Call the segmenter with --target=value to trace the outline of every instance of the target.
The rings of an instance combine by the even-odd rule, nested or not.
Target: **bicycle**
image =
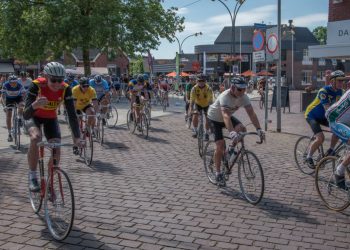
[[[19,120],[21,120],[23,124],[24,119],[19,117],[18,113],[18,109],[17,105],[12,104],[5,107],[4,110],[11,110],[12,114],[12,131],[11,131],[14,138],[15,145],[17,150],[19,150],[21,146],[21,127],[19,123]]]
[[[93,134],[92,136],[93,131],[91,127],[88,125],[86,125],[88,117],[96,117],[96,115],[90,115],[84,114],[82,115],[78,115],[78,116],[80,119],[80,129],[82,133],[82,140],[83,140],[87,142],[85,147],[81,148],[80,149],[80,156],[84,158],[84,161],[87,166],[90,166],[92,162],[93,156]]]
[[[117,108],[113,105],[110,104],[106,105],[100,105],[99,107],[101,111],[104,108],[106,108],[106,112],[107,113],[103,114],[106,124],[106,125],[108,128],[112,128],[115,127],[118,121],[118,113]]]
[[[188,114],[185,120],[187,128],[190,129],[191,128],[192,120],[192,113]]]
[[[203,110],[201,110],[201,112],[199,114],[199,122],[197,138],[198,140],[198,149],[200,157],[204,156],[203,155],[204,141],[203,136],[204,138],[204,115],[205,117]]]
[[[317,192],[321,199],[325,203],[326,207],[334,211],[342,211],[349,207],[350,203],[350,170],[346,167],[345,181],[346,189],[343,189],[337,186],[334,179],[334,175],[336,168],[343,159],[344,156],[349,153],[349,146],[346,146],[346,150],[343,153],[342,157],[334,156],[328,156],[323,158],[318,164],[316,168],[315,177],[315,183]]]
[[[161,93],[161,97],[160,101],[161,99],[161,104],[163,112],[165,112],[167,107],[167,103],[166,99],[165,95],[166,97],[166,91],[163,91],[162,89]]]
[[[135,133],[136,127],[138,127],[141,134],[145,136],[145,138],[148,138],[149,132],[149,125],[148,118],[146,114],[144,109],[144,105],[143,105],[139,104],[141,105],[136,105],[136,107],[140,107],[140,113],[139,122],[137,122],[135,111],[131,112],[130,108],[127,113],[127,126],[131,134]]]
[[[69,234],[72,228],[74,219],[75,209],[74,193],[71,182],[66,172],[59,167],[56,157],[57,149],[58,148],[67,144],[57,143],[41,142],[37,144],[39,148],[39,167],[40,177],[38,181],[40,188],[40,192],[31,192],[29,189],[29,196],[32,208],[36,214],[38,214],[44,201],[45,220],[50,233],[54,239],[61,241],[65,239]],[[47,148],[51,150],[51,155],[53,159],[53,164],[48,166],[48,172],[45,179],[44,164],[44,148]]]
[[[97,116],[97,121],[96,125],[97,129],[96,131],[96,135],[95,135],[98,142],[102,145],[104,141],[104,128],[105,126],[103,120],[105,120],[106,114],[102,114],[100,112]]]
[[[244,137],[248,135],[259,135],[255,132],[245,132],[240,134],[241,138],[235,147],[237,153],[235,153],[233,160],[229,159],[228,151],[226,149],[226,139],[232,140],[228,137],[224,136],[225,142],[225,153],[221,161],[221,167],[224,178],[222,187],[226,187],[227,182],[232,172],[233,167],[237,162],[238,168],[238,178],[241,191],[245,199],[252,204],[258,204],[262,198],[264,193],[264,176],[262,167],[258,158],[253,152],[246,149],[244,141]],[[210,183],[217,185],[215,173],[215,160],[214,156],[216,148],[216,145],[214,141],[209,141],[204,148],[203,159],[205,172]],[[262,141],[260,137],[260,141],[256,142],[258,144],[262,144]],[[253,183],[256,179],[258,183]]]
[[[146,116],[147,116],[148,124],[149,127],[151,124],[151,105],[150,100],[146,100],[148,101],[145,101],[144,111]]]
[[[297,165],[297,166],[301,172],[308,175],[312,175],[315,171],[315,169],[309,167],[308,163],[306,161],[307,155],[309,151],[309,148],[312,142],[316,139],[314,134],[312,137],[306,136],[301,136],[297,141],[294,148],[294,158]],[[316,166],[321,159],[325,157],[324,148],[323,150],[323,145],[320,145],[320,146],[315,152],[312,157],[315,164]],[[345,148],[343,143],[338,143],[334,151],[336,156],[339,156],[341,153]],[[332,133],[331,132],[327,130],[323,130],[321,131],[325,132]]]

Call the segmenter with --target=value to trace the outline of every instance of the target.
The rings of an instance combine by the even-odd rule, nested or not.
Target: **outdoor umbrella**
[[[268,72],[265,70],[261,71],[256,74],[259,76],[273,76],[273,74],[269,72]]]
[[[169,73],[165,76],[170,77],[176,77],[176,72],[175,71],[173,72]],[[185,77],[185,76],[189,76],[190,75],[184,72],[182,72],[181,71],[180,76]]]
[[[241,75],[245,77],[249,77],[257,75],[253,72],[254,71],[248,70],[244,72],[241,74]]]

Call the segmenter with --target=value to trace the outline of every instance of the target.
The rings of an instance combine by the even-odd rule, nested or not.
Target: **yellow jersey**
[[[201,107],[208,107],[213,101],[213,94],[212,90],[207,83],[203,88],[201,88],[199,87],[197,83],[191,90],[190,101],[200,106]]]
[[[77,109],[75,110],[83,110],[87,105],[91,104],[92,100],[98,99],[97,98],[95,89],[90,86],[89,87],[85,92],[86,93],[82,92],[82,91],[79,85],[78,85],[74,87],[73,86],[72,93],[73,97],[76,102],[75,108]]]

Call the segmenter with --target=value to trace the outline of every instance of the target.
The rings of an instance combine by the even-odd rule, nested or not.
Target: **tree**
[[[84,63],[85,74],[90,75],[90,68],[89,49],[98,48],[105,52],[118,54],[123,51],[130,55],[138,52],[142,53],[155,48],[160,44],[160,39],[165,38],[172,42],[176,31],[183,31],[183,19],[176,15],[176,8],[164,9],[158,0],[36,0],[1,0],[0,5],[1,10],[0,17],[0,40],[1,56],[13,57],[30,62],[47,59],[48,57],[57,58],[61,56],[63,52],[70,52],[76,48],[81,49]]]
[[[131,60],[130,67],[130,73],[132,76],[143,73],[144,72],[143,63],[143,57],[140,55],[135,58]]]
[[[320,43],[321,44],[326,44],[327,36],[327,28],[322,26],[319,26],[315,28],[312,32],[313,34]]]

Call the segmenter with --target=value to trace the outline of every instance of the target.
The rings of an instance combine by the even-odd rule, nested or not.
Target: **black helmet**
[[[197,81],[205,81],[206,80],[206,76],[202,73],[201,73],[197,75],[196,78]]]
[[[142,82],[143,84],[144,80],[144,76],[141,74],[140,73],[137,77],[137,82]]]
[[[24,71],[21,71],[20,74],[21,77],[26,77],[27,75],[28,74]]]
[[[19,79],[16,78],[18,77],[14,75],[10,75],[8,78],[8,81],[11,82],[15,82]]]
[[[89,86],[89,78],[85,77],[81,77],[79,80],[79,84],[82,86]]]
[[[238,88],[247,88],[247,84],[243,78],[241,77],[235,77],[231,79],[231,85],[233,85]]]
[[[335,70],[337,71],[333,71],[330,75],[330,80],[338,78],[342,78],[345,79],[345,75],[343,71],[339,70]]]

